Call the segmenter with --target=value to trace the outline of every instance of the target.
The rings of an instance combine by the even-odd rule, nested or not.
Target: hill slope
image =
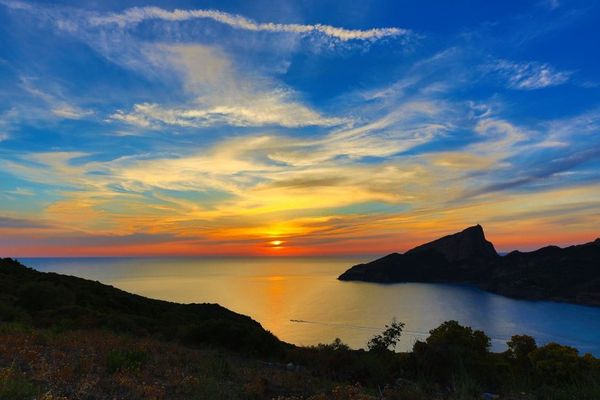
[[[286,345],[249,317],[235,313],[217,304],[181,304],[151,299],[129,293],[101,283],[70,276],[40,272],[26,267],[13,259],[0,259],[0,321],[21,322],[43,328],[109,329],[113,331],[164,338],[194,344],[209,344],[240,351],[264,354],[276,352]]]

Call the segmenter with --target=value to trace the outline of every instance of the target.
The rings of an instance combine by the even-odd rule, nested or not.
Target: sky
[[[593,241],[600,233],[600,1],[557,0],[480,2],[472,1],[383,1],[355,2],[320,0],[288,1],[67,1],[47,2],[0,0],[0,256],[284,255],[386,254],[480,223],[499,251],[535,249],[549,244],[565,245]]]

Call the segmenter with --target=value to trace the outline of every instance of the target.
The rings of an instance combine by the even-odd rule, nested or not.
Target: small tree
[[[506,353],[508,357],[515,360],[523,366],[529,364],[529,360],[528,355],[532,352],[537,349],[537,345],[535,340],[533,337],[526,335],[514,335],[507,343],[508,347],[508,351]]]
[[[399,340],[401,336],[405,323],[399,322],[394,318],[389,325],[386,325],[384,331],[380,334],[373,336],[369,341],[367,345],[369,351],[377,352],[390,351],[388,350],[394,351]]]
[[[341,339],[339,338],[335,338],[333,342],[329,345],[333,351],[346,351],[350,350],[350,348],[347,344],[343,343]]]
[[[488,357],[491,340],[484,332],[460,325],[457,321],[446,321],[436,328],[430,331],[430,335],[425,342],[417,341],[413,348],[413,354],[418,364],[423,372],[439,382],[450,383],[455,376],[468,375],[477,378],[484,378],[490,365]]]
[[[342,351],[346,351],[350,350],[350,348],[347,344],[343,343],[341,339],[339,338],[335,338],[334,341],[328,344],[319,343],[316,347],[319,350],[325,350]]]

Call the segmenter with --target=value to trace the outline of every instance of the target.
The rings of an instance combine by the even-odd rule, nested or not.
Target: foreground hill
[[[75,277],[51,273],[43,273],[26,267],[13,259],[0,259],[0,321],[22,322],[41,328],[52,327],[86,329],[107,329],[118,332],[157,337],[192,344],[210,344],[245,352],[260,354],[272,354],[282,350],[286,345],[251,318],[231,311],[217,304],[180,304],[151,299],[128,293],[108,285]]]
[[[479,224],[459,232],[422,245],[410,250],[403,254],[394,253],[368,263],[356,265],[339,276],[340,280],[386,283],[413,282],[440,283],[467,283],[476,285],[483,289],[511,297],[538,300],[550,300],[600,306],[600,239],[590,243],[562,248],[551,246],[530,252],[514,251],[505,256],[498,256],[492,243],[486,240],[483,229]]]

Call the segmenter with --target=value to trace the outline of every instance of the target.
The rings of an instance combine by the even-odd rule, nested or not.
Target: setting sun
[[[279,247],[285,242],[278,240],[274,240],[269,243],[274,247]]]

